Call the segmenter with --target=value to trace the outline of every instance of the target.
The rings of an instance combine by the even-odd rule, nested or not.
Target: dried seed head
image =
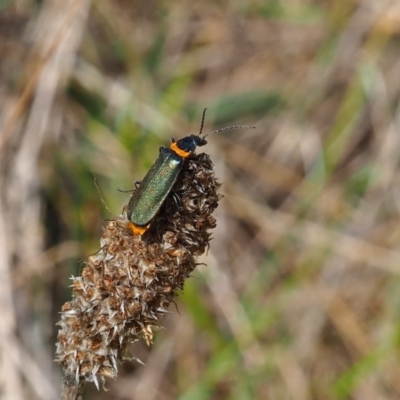
[[[86,259],[84,268],[80,277],[74,277],[72,286],[73,299],[62,306],[60,326],[56,354],[66,376],[74,376],[77,382],[83,379],[94,382],[98,387],[98,379],[102,380],[106,377],[116,378],[118,362],[134,358],[129,355],[129,345],[142,337],[149,345],[152,341],[154,329],[159,327],[159,321],[196,265],[195,256],[201,255],[209,245],[210,231],[216,224],[215,218],[211,215],[217,206],[220,196],[216,193],[220,185],[214,176],[212,162],[207,154],[189,156],[185,163],[174,186],[148,231],[142,236],[133,236],[129,228],[129,222],[125,215],[120,215],[105,224],[99,251]]]

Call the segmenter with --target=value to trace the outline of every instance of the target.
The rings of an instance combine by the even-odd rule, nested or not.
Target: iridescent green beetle
[[[230,129],[243,128],[254,128],[244,125],[239,125],[227,127],[213,131],[202,137],[200,136],[204,125],[205,114],[207,109],[204,109],[200,131],[198,135],[191,135],[175,141],[172,137],[170,147],[161,146],[158,157],[132,196],[127,207],[127,216],[130,222],[130,228],[135,235],[142,235],[149,227],[153,218],[155,217],[172,188],[180,172],[184,162],[195,150],[197,146],[203,146],[207,144],[205,138],[213,134]]]

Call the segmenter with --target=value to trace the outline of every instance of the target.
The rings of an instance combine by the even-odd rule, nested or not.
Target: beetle
[[[221,132],[229,129],[248,128],[255,128],[244,125],[236,125],[215,130],[201,137],[204,124],[205,114],[207,109],[204,110],[199,134],[186,136],[176,141],[172,137],[170,147],[160,146],[158,157],[148,172],[132,195],[126,210],[130,228],[134,235],[143,235],[150,226],[151,222],[159,211],[163,203],[170,192],[181,170],[185,160],[194,152],[196,148],[207,144],[205,138],[215,133]]]

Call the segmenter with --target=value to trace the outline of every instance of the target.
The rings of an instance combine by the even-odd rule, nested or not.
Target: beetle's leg
[[[135,191],[135,189],[127,190],[116,189],[120,192],[123,193],[131,193]],[[140,181],[136,182],[135,183],[135,187],[137,190],[136,183],[137,183],[139,182],[140,184]]]
[[[173,193],[172,196],[174,200],[175,204],[179,206],[181,204],[181,200],[177,194],[178,193]]]

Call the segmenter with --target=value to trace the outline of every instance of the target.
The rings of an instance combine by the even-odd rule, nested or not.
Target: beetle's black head
[[[170,147],[175,152],[182,157],[186,158],[192,153],[194,152],[197,146],[203,146],[207,144],[205,138],[216,133],[231,129],[244,128],[255,128],[244,125],[239,125],[231,126],[215,130],[201,137],[202,131],[204,126],[205,114],[207,109],[204,109],[203,114],[200,131],[198,135],[191,135],[183,138],[175,142],[175,140],[171,139],[172,143]]]
[[[177,140],[176,144],[178,148],[184,151],[185,152],[191,153],[195,150],[197,146],[203,146],[207,144],[207,141],[199,136],[195,135],[191,135],[178,140]]]

